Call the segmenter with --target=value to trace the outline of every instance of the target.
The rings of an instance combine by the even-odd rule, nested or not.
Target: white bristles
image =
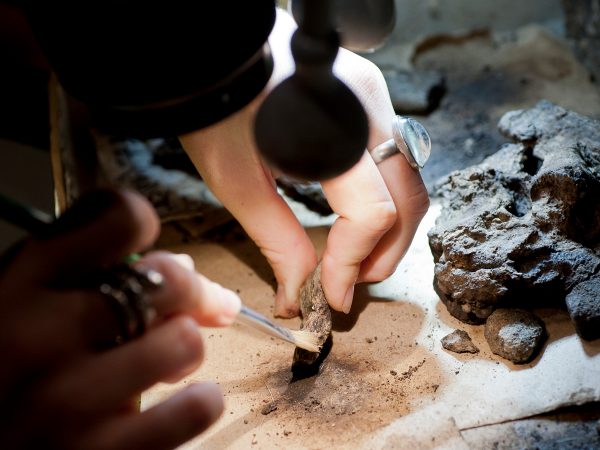
[[[238,322],[242,323],[270,335],[291,343],[301,348],[314,353],[319,352],[321,348],[317,334],[306,330],[292,330],[278,325],[272,322],[262,315],[243,305],[237,318]]]
[[[296,346],[306,350],[310,352],[317,353],[321,350],[321,345],[319,345],[319,339],[317,334],[313,332],[306,330],[290,330],[290,331],[294,338]]]

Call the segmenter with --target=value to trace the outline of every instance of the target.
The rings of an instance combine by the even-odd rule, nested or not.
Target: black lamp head
[[[305,80],[295,74],[278,85],[265,101],[258,113],[256,119],[255,134],[258,147],[267,161],[286,174],[301,180],[322,180],[334,177],[346,171],[356,164],[366,149],[368,134],[367,117],[359,101],[343,82],[332,76],[326,80],[322,79],[316,84]]]
[[[266,160],[287,175],[303,180],[322,180],[334,177],[346,171],[359,161],[366,148],[368,136],[368,120],[361,103],[350,89],[334,75],[332,68],[339,46],[339,37],[327,20],[329,4],[324,0],[313,0],[306,12],[314,20],[302,22],[292,38],[291,46],[296,66],[296,72],[280,84],[268,95],[258,111],[255,122],[255,136],[258,147]]]

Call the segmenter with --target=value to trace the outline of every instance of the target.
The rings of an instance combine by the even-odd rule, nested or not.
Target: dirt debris
[[[278,408],[277,402],[275,401],[274,401],[267,403],[261,410],[261,414],[263,415],[267,415],[277,410]]]

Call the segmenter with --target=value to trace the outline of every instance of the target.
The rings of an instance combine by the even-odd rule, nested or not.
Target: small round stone
[[[519,309],[498,309],[491,314],[488,318],[485,325],[484,334],[492,352],[517,364],[526,363],[535,357],[546,337],[545,327],[543,321],[531,312]]]

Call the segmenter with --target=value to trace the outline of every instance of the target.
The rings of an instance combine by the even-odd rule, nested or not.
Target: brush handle
[[[25,206],[5,196],[0,194],[0,218],[35,235],[42,234],[53,221],[53,217],[45,212],[29,206]]]
[[[284,327],[277,325],[259,313],[243,305],[237,318],[238,322],[277,338],[284,340],[295,345],[297,344],[296,340],[290,330]]]

